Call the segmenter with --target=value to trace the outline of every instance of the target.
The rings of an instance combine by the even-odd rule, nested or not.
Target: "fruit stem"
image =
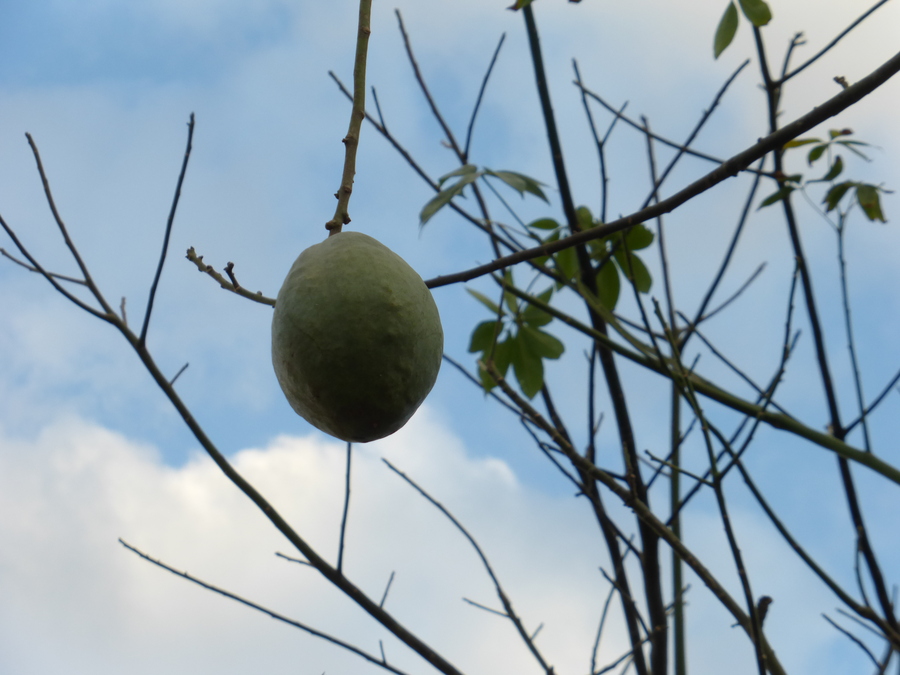
[[[367,50],[370,33],[371,0],[359,0],[359,16],[354,71],[354,87],[352,109],[348,133],[343,139],[345,147],[345,156],[343,172],[340,187],[335,196],[339,201],[333,219],[326,223],[326,228],[329,232],[329,236],[341,232],[342,226],[351,221],[348,211],[348,205],[352,190],[356,168],[356,156],[361,126],[365,116],[365,82]]]

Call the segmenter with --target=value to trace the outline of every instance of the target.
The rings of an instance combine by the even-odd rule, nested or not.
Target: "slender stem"
[[[321,638],[357,655],[372,663],[398,675],[405,675],[405,672],[387,664],[383,659],[379,659],[351,644],[295,620],[287,618],[283,615],[228,591],[208,583],[186,572],[178,570],[144,553],[120,538],[119,543],[143,559],[182,578],[213,592],[238,602],[244,605],[261,612],[277,620],[300,629],[316,637]]]
[[[365,118],[366,74],[367,50],[370,33],[371,0],[359,0],[359,14],[354,69],[354,87],[352,108],[348,132],[342,141],[345,146],[345,159],[340,187],[336,195],[338,202],[333,219],[325,224],[329,232],[329,236],[341,232],[342,227],[351,221],[348,208],[356,171],[356,158],[362,123]]]
[[[166,226],[162,248],[156,272],[151,286],[143,323],[139,339],[141,343],[145,344],[155,297],[167,255],[168,246],[176,212],[180,197],[183,183],[191,153],[192,145],[192,140],[195,124],[195,115],[191,112],[188,128],[188,137],[182,165],[177,182],[176,188]]]
[[[342,573],[342,569],[345,539],[346,527],[348,517],[351,487],[351,471],[352,449],[352,443],[347,442],[346,461],[345,484],[345,492],[339,538],[339,548],[336,568],[339,573]]]
[[[811,65],[837,44],[840,40],[848,34],[860,23],[876,10],[889,1],[887,0],[881,0],[863,14],[840,33],[835,38],[816,54],[801,65],[786,75],[781,78],[781,83],[783,83],[801,72]]]

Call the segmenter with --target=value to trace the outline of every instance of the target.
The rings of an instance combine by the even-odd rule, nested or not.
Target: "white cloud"
[[[76,417],[55,420],[35,439],[0,437],[0,669],[9,675],[37,672],[150,673],[377,672],[352,656],[149,565],[115,543],[118,537],[175,567],[377,653],[381,638],[391,662],[417,673],[421,662],[309,569],[274,557],[275,550],[294,555],[289,545],[205,455],[197,454],[178,470],[163,464],[157,450]],[[608,589],[597,570],[607,560],[586,504],[573,496],[549,497],[520,485],[506,464],[493,459],[473,459],[426,407],[398,435],[354,450],[353,485],[344,570],[369,596],[379,599],[391,572],[395,573],[386,608],[468,674],[539,671],[507,621],[463,603],[463,596],[493,608],[500,605],[477,556],[451,523],[380,462],[383,455],[450,509],[478,540],[530,631],[544,623],[538,644],[559,674],[585,672],[599,612]],[[308,542],[330,559],[335,560],[344,480],[344,446],[319,436],[300,438],[281,435],[262,448],[242,450],[232,458],[233,466],[257,487]],[[836,603],[796,562],[757,515],[736,508],[731,515],[759,592],[776,597],[769,626],[781,659],[803,671],[825,647],[841,640],[812,617]],[[711,636],[690,649],[696,673],[717,673],[726,662],[735,674],[753,673],[752,665],[729,664],[730,655],[750,652],[745,638],[695,578],[688,608],[692,635]],[[692,509],[686,540],[740,597],[717,517]],[[600,658],[618,657],[625,645],[615,602]]]
[[[51,423],[37,438],[0,440],[0,583],[0,670],[11,675],[28,672],[243,672],[265,657],[288,673],[301,653],[305,664],[300,672],[340,672],[334,665],[353,661],[314,639],[288,631],[145,563],[116,544],[117,536],[181,569],[377,652],[377,639],[385,638],[391,662],[415,663],[365,616],[317,579],[313,571],[274,557],[274,551],[295,552],[206,456],[197,455],[179,470],[164,466],[157,451],[75,417]],[[530,629],[547,622],[539,643],[562,672],[576,672],[586,665],[602,585],[595,570],[601,559],[595,546],[583,547],[578,533],[588,522],[576,499],[555,500],[522,490],[506,465],[496,460],[475,460],[426,413],[393,438],[355,450],[345,569],[354,582],[378,599],[392,571],[397,573],[386,606],[469,673],[490,673],[515,664],[524,673],[535,669],[507,621],[462,603],[463,595],[494,608],[499,604],[474,552],[450,523],[380,462],[382,453],[433,493],[478,537]],[[336,552],[344,474],[344,447],[323,439],[282,437],[262,449],[240,451],[232,460],[236,468],[261,489],[307,540],[333,561]],[[369,672],[357,661],[354,672]]]

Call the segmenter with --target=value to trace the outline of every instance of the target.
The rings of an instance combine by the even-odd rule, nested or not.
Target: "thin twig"
[[[840,33],[820,51],[788,74],[782,77],[779,83],[780,85],[798,74],[820,58],[840,41],[844,37],[871,14],[889,0],[881,0],[863,14]]]
[[[476,118],[486,89],[487,84],[507,34],[503,33],[500,38],[482,82],[470,120],[467,130],[466,136],[466,140],[462,154],[464,162],[468,160],[472,135]]]
[[[426,285],[431,288],[467,281],[516,264],[542,256],[547,256],[570,247],[607,236],[671,211],[696,196],[748,168],[750,164],[828,119],[848,108],[878,88],[900,70],[900,52],[868,75],[791,123],[780,128],[746,149],[722,163],[715,169],[668,198],[639,211],[606,224],[569,235],[553,242],[534,247],[499,258],[489,263],[458,273],[439,276],[427,281]]]
[[[119,543],[143,559],[173,574],[189,581],[215,593],[236,601],[282,622],[300,629],[314,636],[336,645],[359,656],[368,661],[398,675],[405,675],[405,672],[394,667],[351,644],[285,616],[242,597],[206,582],[186,572],[178,570],[144,553],[120,538]]]
[[[276,302],[275,298],[270,298],[263,295],[261,291],[253,293],[241,286],[236,286],[227,280],[210,265],[206,264],[203,260],[203,256],[197,254],[194,248],[190,247],[187,251],[186,258],[196,266],[200,272],[205,273],[219,283],[220,287],[243,297],[256,302],[274,307]]]
[[[383,607],[386,601],[390,589],[395,576],[395,571],[392,571],[388,580],[383,594],[380,602],[379,603],[379,607]]]
[[[352,443],[347,443],[346,459],[345,492],[339,538],[339,548],[336,568],[338,573],[342,573],[342,567],[344,550],[346,527],[348,517],[351,487],[351,471]]]
[[[507,616],[513,623],[526,645],[547,675],[553,675],[553,669],[546,662],[523,625],[521,620],[515,612],[509,599],[502,587],[485,554],[475,539],[459,521],[440,503],[408,476],[397,468],[386,459],[382,458],[387,467],[400,477],[445,516],[460,532],[468,541],[480,559],[487,573],[494,585],[495,589]]]
[[[192,112],[189,119],[187,142],[182,164],[178,178],[174,195],[167,221],[163,241],[162,249],[157,268],[150,289],[149,296],[139,340],[141,344],[145,344],[156,293],[167,255],[168,247],[184,179],[188,165],[192,148],[192,139],[195,126],[195,116]]]
[[[0,254],[16,264],[34,273],[42,274],[42,271],[31,265],[17,258],[2,248],[0,248]],[[84,280],[56,273],[49,272],[48,274],[51,278],[76,284],[86,286]]]

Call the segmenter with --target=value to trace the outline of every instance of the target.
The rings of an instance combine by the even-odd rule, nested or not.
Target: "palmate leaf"
[[[730,45],[733,40],[737,30],[738,24],[738,15],[737,10],[733,2],[730,1],[717,27],[714,39],[714,58],[717,59],[722,52]]]

